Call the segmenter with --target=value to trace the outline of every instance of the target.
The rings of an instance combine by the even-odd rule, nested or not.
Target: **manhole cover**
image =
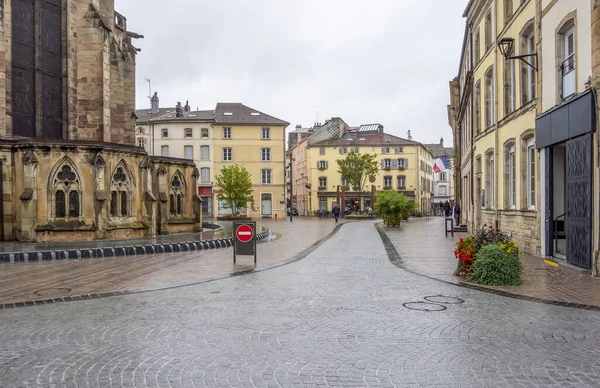
[[[48,289],[43,289],[35,291],[32,293],[38,296],[58,296],[70,293],[73,290],[69,288],[46,288]]]
[[[403,303],[404,307],[412,310],[432,312],[439,311],[443,311],[447,309],[446,306],[434,303],[417,301],[418,302],[411,302]]]
[[[436,295],[432,296],[428,296],[424,297],[425,300],[431,302],[435,303],[448,304],[456,304],[465,303],[465,300],[455,297],[440,295]]]

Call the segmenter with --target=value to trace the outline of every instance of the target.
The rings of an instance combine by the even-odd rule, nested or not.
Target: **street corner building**
[[[126,18],[115,11],[113,1],[57,0],[6,0],[0,11],[0,204],[0,241],[14,240],[31,242],[82,241],[98,239],[122,239],[201,230],[201,203],[196,191],[196,181],[199,174],[193,163],[183,159],[149,156],[145,149],[135,145],[135,57],[137,50],[131,40],[144,37],[127,30]]]
[[[455,170],[457,197],[461,199],[464,218],[470,232],[486,224],[494,226],[513,234],[524,251],[586,270],[598,276],[598,257],[600,244],[598,151],[596,90],[600,73],[600,34],[593,32],[598,30],[600,13],[598,1],[582,0],[470,0],[463,14],[466,24],[458,76],[450,82],[451,103],[448,108],[450,125],[453,129],[455,144]]]

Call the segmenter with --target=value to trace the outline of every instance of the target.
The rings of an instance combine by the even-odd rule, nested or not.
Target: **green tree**
[[[415,202],[404,195],[395,191],[389,190],[391,191],[380,191],[376,193],[376,201],[374,205],[374,208],[388,226],[392,226],[399,225],[400,221],[408,219],[409,213],[415,209]]]
[[[376,176],[379,170],[379,167],[376,154],[359,154],[352,151],[343,158],[336,161],[339,167],[338,173],[345,178],[349,186],[360,193],[362,193],[368,178]]]
[[[217,189],[217,199],[225,202],[225,208],[230,208],[235,216],[239,215],[239,209],[247,206],[248,202],[253,202],[251,176],[244,166],[236,164],[229,166],[225,166],[221,169],[220,174],[215,177]]]

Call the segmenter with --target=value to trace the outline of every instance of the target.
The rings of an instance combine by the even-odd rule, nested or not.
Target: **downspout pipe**
[[[494,81],[493,85],[494,89],[493,94],[495,98],[494,105],[495,112],[494,121],[494,132],[495,136],[494,157],[494,194],[495,222],[495,228],[498,229],[499,227],[498,211],[499,205],[498,197],[499,171],[500,162],[498,146],[499,145],[498,124],[499,119],[498,110],[498,101],[499,97],[498,88],[498,66],[497,53],[498,49],[497,42],[498,28],[497,5],[498,0],[494,0],[493,4],[494,10],[493,9],[494,25],[494,62],[493,77]]]

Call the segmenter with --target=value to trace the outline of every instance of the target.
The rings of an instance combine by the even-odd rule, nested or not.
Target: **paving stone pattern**
[[[382,228],[390,239],[402,257],[402,261],[406,268],[421,274],[445,281],[460,284],[466,283],[461,277],[452,276],[457,264],[453,253],[456,241],[467,233],[456,233],[453,238],[450,234],[446,237],[444,231],[444,219],[440,217],[432,217],[427,220],[423,218],[410,219],[399,228]],[[544,299],[582,307],[589,306],[596,308],[600,307],[600,279],[585,273],[579,273],[559,267],[553,267],[544,263],[543,259],[524,254],[522,261],[524,268],[524,284],[519,286],[479,286],[493,291],[502,292],[538,299]]]
[[[344,224],[338,233],[304,259],[266,271],[196,285],[153,292],[0,311],[0,387],[316,387],[327,386],[360,387],[595,387],[600,386],[600,313],[513,299],[447,284],[404,271],[391,264],[372,221]],[[434,301],[428,311],[404,307],[430,303]],[[465,303],[450,303],[458,298]]]

